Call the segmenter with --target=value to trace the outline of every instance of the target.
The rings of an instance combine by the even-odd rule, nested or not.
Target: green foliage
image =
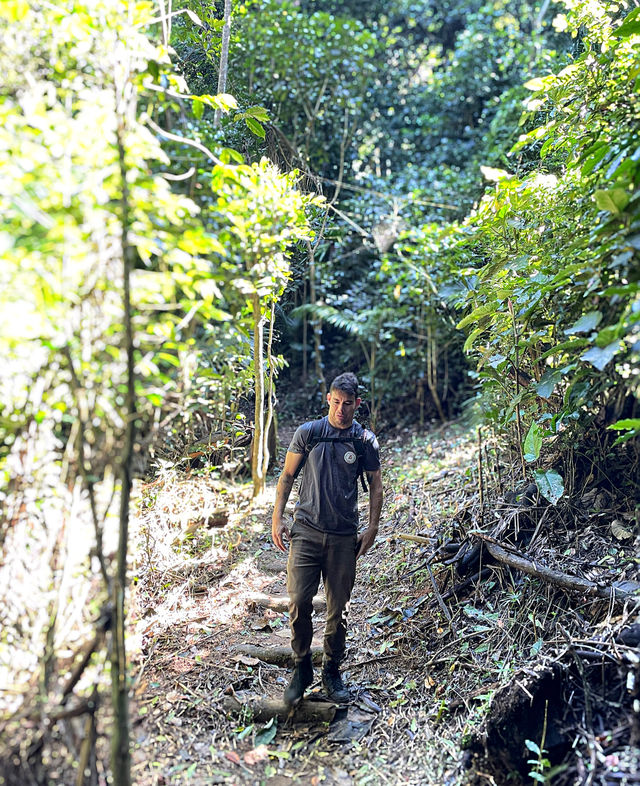
[[[487,415],[508,434],[522,418],[519,446],[534,472],[545,459],[545,442],[591,420],[611,394],[637,394],[638,351],[637,202],[636,12],[623,21],[603,3],[567,2],[565,11],[479,0],[457,3],[330,4],[275,2],[234,6],[228,95],[215,95],[222,25],[220,6],[184,0],[168,27],[184,80],[171,72],[164,45],[142,40],[142,29],[160,37],[149,10],[135,22],[141,46],[136,78],[144,114],[175,133],[162,149],[143,122],[132,127],[128,164],[134,172],[135,220],[132,231],[140,262],[134,276],[142,394],[153,407],[170,395],[186,395],[195,414],[201,390],[221,421],[236,422],[237,406],[228,402],[247,386],[251,369],[252,296],[260,296],[264,317],[273,299],[284,297],[286,311],[300,304],[307,270],[299,252],[288,258],[293,240],[308,236],[303,217],[311,202],[294,195],[294,175],[280,176],[259,158],[263,147],[281,162],[297,162],[306,173],[342,182],[333,214],[318,220],[316,301],[287,317],[283,348],[302,346],[298,333],[307,317],[324,322],[323,350],[328,368],[350,365],[363,373],[376,409],[386,400],[422,402],[426,393],[444,409],[465,395],[463,351],[477,359],[475,376]],[[116,234],[118,187],[113,140],[105,133],[93,147],[91,116],[72,86],[74,74],[92,86],[109,73],[104,46],[93,38],[84,45],[93,63],[70,44],[84,17],[69,21],[61,11],[49,27],[67,26],[41,54],[32,40],[16,40],[16,48],[38,62],[47,91],[53,83],[62,109],[46,131],[14,117],[25,65],[6,63],[5,157],[21,170],[18,178],[5,174],[2,189],[14,206],[5,211],[10,267],[3,284],[20,292],[35,290],[51,310],[48,322],[58,324],[69,309],[60,293],[76,290],[78,281],[40,274],[42,250],[78,235],[73,258],[82,258],[96,278],[85,243],[105,249],[110,243],[73,228],[84,212],[100,216],[105,239]],[[105,286],[89,287],[107,318],[100,331],[104,356],[114,358],[119,326],[115,279],[107,274]],[[40,156],[39,147],[56,144],[58,126],[67,139],[80,140],[71,154]],[[4,406],[9,435],[30,418],[29,405]],[[29,6],[15,2],[3,14],[12,36],[30,36],[11,23]],[[51,196],[66,177],[69,159],[73,176],[71,195]],[[202,144],[221,151],[213,173],[202,157]],[[109,129],[107,96],[91,104]],[[48,117],[47,97],[30,103],[28,111]],[[633,413],[619,405],[610,423],[633,421]],[[51,327],[41,331],[53,352],[62,345]],[[622,441],[636,435],[634,426],[615,429]],[[225,111],[221,128],[212,123],[215,109]],[[47,230],[37,211],[55,225]],[[162,174],[179,179],[171,188]],[[104,162],[96,177],[94,159]]]
[[[343,133],[345,145],[349,143],[362,108],[368,83],[372,81],[375,38],[356,20],[319,11],[309,14],[287,0],[271,0],[246,4],[246,12],[237,16],[235,34],[238,42],[230,54],[230,68],[239,94],[249,102],[258,102],[268,108],[279,154],[287,162],[340,179],[339,135]]]
[[[92,616],[77,638],[94,638],[97,608],[113,590],[112,679],[113,757],[111,779],[129,783],[124,653],[121,649],[129,494],[132,473],[146,473],[150,451],[183,446],[197,430],[230,455],[238,426],[244,426],[238,402],[265,373],[255,358],[262,350],[254,327],[272,317],[270,307],[281,295],[289,275],[289,247],[311,237],[305,212],[314,200],[296,189],[296,172],[283,174],[266,159],[251,164],[239,163],[240,154],[227,147],[218,158],[197,139],[194,127],[167,127],[177,106],[191,122],[213,109],[235,111],[233,97],[205,92],[197,98],[171,69],[165,45],[153,43],[146,34],[158,21],[153,4],[126,0],[64,0],[54,5],[33,0],[12,0],[0,6],[1,66],[5,78],[0,94],[0,354],[0,544],[7,553],[29,553],[29,571],[8,565],[17,598],[28,597],[31,605],[15,602],[2,620],[13,633],[2,641],[0,660],[15,669],[16,683],[35,685],[39,654],[45,653],[38,703],[46,704],[61,684],[52,678],[59,638]],[[86,674],[78,672],[77,698],[100,684],[104,658],[96,656]],[[56,739],[56,760],[72,767],[77,753]],[[48,742],[41,740],[34,765],[48,778]],[[193,150],[198,149],[198,173],[182,175],[167,149],[195,169]],[[72,603],[70,577],[87,577],[78,606]],[[264,122],[264,109],[243,106],[243,121]],[[129,358],[135,359],[135,407],[130,396]],[[158,444],[172,423],[174,445]],[[30,689],[15,701],[37,700]],[[271,358],[270,377],[282,363]],[[120,527],[112,527],[118,502]]]
[[[109,439],[93,438],[92,470],[99,475],[108,458],[96,455],[100,445],[112,445],[120,433],[122,357],[121,243],[122,191],[119,168],[117,91],[123,80],[145,95],[145,112],[163,95],[152,89],[160,67],[166,70],[169,64],[162,46],[154,46],[143,34],[153,20],[152,7],[138,3],[130,20],[118,0],[104,0],[105,26],[96,27],[90,14],[61,5],[43,10],[35,3],[5,3],[0,20],[19,57],[5,56],[2,63],[6,77],[0,108],[1,208],[0,244],[3,250],[0,341],[3,355],[1,441],[5,458],[17,436],[33,419],[65,439],[78,416],[79,395],[86,396],[84,418],[88,430],[114,432]],[[138,352],[137,369],[143,421],[174,395],[186,395],[194,401],[214,393],[221,419],[233,423],[236,412],[228,399],[247,389],[251,373],[250,304],[254,291],[266,298],[279,298],[288,277],[287,248],[307,233],[305,210],[311,199],[297,192],[295,173],[281,175],[267,160],[251,165],[219,164],[209,173],[207,198],[195,200],[174,192],[159,170],[171,164],[157,137],[146,127],[145,116],[128,117],[124,152],[132,220],[129,235],[139,260],[132,279]],[[196,103],[233,108],[232,97],[205,95]],[[114,65],[130,57],[130,72],[121,74]],[[250,116],[264,119],[256,108]]]
[[[526,763],[531,764],[533,768],[528,774],[531,779],[536,783],[548,783],[547,772],[552,765],[546,755],[547,751],[540,748],[536,742],[526,739],[525,743],[527,750],[534,754],[537,758],[528,759]]]
[[[220,247],[217,255],[222,269],[227,272],[233,287],[246,296],[256,292],[262,297],[277,299],[283,292],[289,273],[287,252],[293,242],[310,237],[305,207],[319,201],[308,196],[304,197],[296,188],[297,172],[282,174],[264,157],[260,162],[252,165],[218,165],[212,171],[211,186],[216,198],[207,213],[207,223],[215,230]]]
[[[329,215],[317,250],[316,304],[343,312],[345,325],[366,324],[366,315],[385,314],[380,337],[376,363],[380,395],[386,400],[404,397],[423,403],[427,386],[449,396],[450,412],[463,394],[464,363],[443,292],[450,288],[449,273],[441,264],[432,271],[406,269],[410,252],[384,255],[397,232],[430,219],[441,222],[464,217],[483,190],[477,163],[505,165],[505,146],[516,142],[523,83],[533,62],[540,66],[552,61],[548,41],[555,33],[530,4],[472,0],[466,3],[404,2],[365,5],[274,2],[240,5],[234,9],[229,79],[241,107],[264,106],[269,118],[254,118],[265,127],[265,147],[273,158],[308,172],[307,187],[321,187],[338,198],[339,213]],[[203,22],[202,28],[189,27],[184,17],[173,29],[181,67],[194,93],[213,93],[219,49],[219,9],[191,2]],[[335,369],[347,364],[361,370],[370,385],[370,340],[340,327],[333,311],[320,344],[325,347],[324,365]],[[298,306],[307,271],[302,262],[288,300]],[[217,138],[234,139],[240,114],[229,113]],[[298,312],[287,328],[306,325],[304,312]],[[244,155],[259,155],[255,143],[241,143]],[[301,335],[292,333],[284,339],[302,349]],[[199,126],[207,139],[207,113]]]
[[[536,470],[534,474],[535,481],[541,494],[550,502],[555,505],[563,495],[564,491],[564,483],[562,477],[554,470]]]
[[[640,303],[638,286],[637,237],[640,226],[637,141],[638,112],[634,89],[637,70],[636,45],[632,25],[623,24],[619,35],[603,4],[571,3],[567,15],[554,23],[583,31],[583,52],[566,67],[527,83],[533,97],[525,103],[527,111],[545,122],[522,136],[513,149],[512,156],[536,144],[540,158],[537,168],[523,177],[485,167],[484,174],[493,184],[476,209],[465,221],[430,235],[433,245],[421,244],[427,267],[435,264],[460,284],[449,292],[449,301],[464,311],[457,327],[468,332],[465,350],[478,358],[478,382],[487,412],[502,428],[509,429],[518,412],[528,421],[524,452],[528,462],[539,459],[543,437],[556,437],[578,420],[581,428],[595,417],[604,403],[616,398],[620,407],[627,393],[639,398]],[[539,475],[552,502],[562,493],[557,481]]]
[[[534,420],[531,425],[523,446],[524,450],[524,459],[529,462],[536,461],[539,457],[542,444],[542,430]]]

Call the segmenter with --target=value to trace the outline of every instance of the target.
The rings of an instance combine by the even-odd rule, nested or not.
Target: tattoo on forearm
[[[277,488],[275,509],[282,514],[286,506],[294,481],[293,477],[281,475],[278,484]]]
[[[293,486],[293,478],[289,478],[287,477],[281,476],[279,486],[280,484],[280,489],[282,493],[288,496]]]

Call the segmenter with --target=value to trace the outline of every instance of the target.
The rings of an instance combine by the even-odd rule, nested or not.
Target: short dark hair
[[[357,399],[359,382],[355,374],[350,372],[346,372],[335,377],[330,386],[330,392],[334,390],[339,390],[345,393],[352,395]]]

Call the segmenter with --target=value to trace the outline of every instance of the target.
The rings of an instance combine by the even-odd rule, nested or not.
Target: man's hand
[[[288,541],[290,537],[290,533],[289,529],[281,518],[279,518],[274,515],[272,521],[272,539],[275,545],[280,551],[285,552],[287,551],[287,547],[284,542],[285,537]]]
[[[357,560],[366,553],[370,549],[374,542],[378,532],[378,528],[376,527],[369,526],[359,534],[357,543],[358,547],[356,558]]]

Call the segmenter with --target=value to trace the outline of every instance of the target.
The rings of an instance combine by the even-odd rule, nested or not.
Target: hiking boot
[[[298,704],[302,698],[306,688],[310,686],[313,681],[313,669],[311,656],[309,653],[305,658],[296,665],[288,685],[284,692],[284,701],[287,706],[292,707]]]
[[[322,684],[330,700],[337,703],[347,703],[350,698],[350,694],[343,681],[340,673],[338,664],[331,661],[327,661],[323,663],[322,672]]]

